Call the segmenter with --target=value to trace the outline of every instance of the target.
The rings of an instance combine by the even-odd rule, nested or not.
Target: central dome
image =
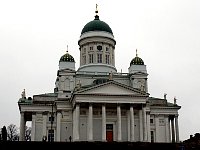
[[[87,23],[82,30],[81,34],[91,31],[103,31],[113,34],[112,30],[109,26],[108,24],[103,21],[99,20],[99,16],[97,15],[96,15],[94,20]]]

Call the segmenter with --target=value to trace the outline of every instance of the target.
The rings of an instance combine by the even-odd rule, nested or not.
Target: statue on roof
[[[26,99],[25,89],[24,89],[21,94],[22,98],[25,99]]]
[[[113,75],[112,70],[109,74],[109,80],[113,80]]]
[[[177,103],[177,100],[175,96],[174,98],[174,105],[178,104]]]
[[[164,99],[166,99],[167,94],[165,92],[164,95]]]

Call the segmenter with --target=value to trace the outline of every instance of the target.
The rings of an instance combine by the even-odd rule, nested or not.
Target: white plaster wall
[[[146,66],[147,65],[132,65],[128,68],[129,72],[130,73],[135,74],[133,73],[140,72],[147,73]]]
[[[94,141],[101,141],[102,139],[102,119],[100,118],[93,118],[93,137]]]
[[[72,138],[72,122],[61,122],[61,141],[65,142],[64,141],[70,142],[69,141],[69,137],[71,136]]]
[[[80,133],[79,131],[80,135],[79,134],[80,137],[80,141],[87,141],[87,116],[80,116],[80,123],[79,128],[80,126]]]
[[[122,135],[122,141],[128,141],[128,135],[127,122],[127,117],[122,117],[121,122],[121,127],[122,133],[121,131]]]
[[[117,72],[117,69],[113,66],[105,64],[99,63],[93,64],[95,63],[91,63],[91,64],[84,65],[79,67],[78,70],[78,71],[89,72],[109,72],[107,73],[112,72]]]
[[[37,121],[36,123],[35,134],[35,141],[42,141],[42,140],[43,134],[42,136],[43,130],[42,132],[43,128],[43,123],[41,121]]]
[[[166,142],[166,122],[164,121],[166,121],[164,117],[165,116],[160,116],[159,119],[158,134],[158,141],[156,142]]]
[[[134,140],[136,141],[140,141],[140,130],[139,126],[140,126],[139,122],[139,118],[134,118],[134,126],[135,124],[134,131]],[[134,117],[135,117],[135,116],[134,115]]]
[[[92,38],[96,37],[100,37],[98,38],[103,37],[104,38],[105,37],[109,38],[113,40],[114,40],[114,36],[110,33],[103,31],[89,31],[91,32],[84,33],[80,36],[80,40],[79,41],[80,43],[78,44],[84,44],[82,43],[80,41],[84,39],[87,38],[92,37]],[[99,41],[99,39],[96,40]]]
[[[59,70],[64,69],[70,69],[75,70],[75,62],[59,62]]]

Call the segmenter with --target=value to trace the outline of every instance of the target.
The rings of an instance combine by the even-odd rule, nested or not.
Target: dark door
[[[106,139],[108,142],[112,142],[113,140],[113,124],[106,124]]]

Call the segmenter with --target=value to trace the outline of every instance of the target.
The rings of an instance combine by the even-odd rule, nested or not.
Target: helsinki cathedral
[[[116,42],[111,27],[105,22],[101,20],[96,9],[94,19],[86,24],[82,29],[78,41],[80,57],[80,64],[79,68],[75,69],[75,58],[67,52],[60,57],[54,89],[52,93],[37,94],[27,98],[24,90],[18,104],[20,115],[20,140],[25,141],[25,128],[27,121],[31,122],[31,141],[43,141],[72,142],[77,141],[128,142],[162,142],[169,143],[174,142],[179,142],[178,110],[182,107],[176,104],[176,98],[173,103],[168,102],[165,94],[163,98],[150,97],[148,90],[148,75],[146,65],[141,57],[139,57],[136,49],[136,55],[130,62],[128,73],[118,72],[115,66],[115,48]]]

